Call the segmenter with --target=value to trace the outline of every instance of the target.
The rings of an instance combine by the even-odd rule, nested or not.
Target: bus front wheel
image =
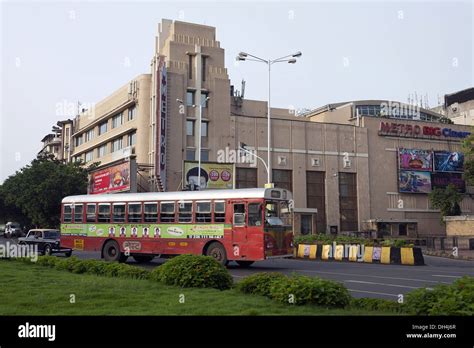
[[[105,261],[109,261],[112,262],[116,261],[120,262],[124,262],[128,259],[127,258],[123,253],[121,253],[119,246],[117,242],[113,240],[109,240],[105,245],[104,247],[103,254]]]
[[[227,262],[227,258],[225,249],[222,244],[221,244],[217,242],[212,242],[209,246],[206,251],[206,255],[212,257],[222,265],[226,266]]]

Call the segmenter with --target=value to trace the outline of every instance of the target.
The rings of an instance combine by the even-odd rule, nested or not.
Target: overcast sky
[[[140,73],[149,73],[157,25],[164,18],[216,26],[218,39],[226,52],[226,63],[232,83],[240,89],[240,80],[246,79],[246,98],[266,100],[267,91],[266,69],[263,64],[247,62],[236,65],[234,58],[240,50],[264,57],[276,58],[300,50],[304,54],[296,65],[280,64],[273,67],[272,106],[281,107],[311,108],[334,102],[362,99],[388,99],[406,102],[409,94],[428,95],[429,106],[435,106],[443,94],[474,86],[473,53],[473,1],[456,2],[452,1],[420,2],[401,1],[389,2],[376,1],[324,2],[319,1],[291,2],[279,1],[251,2],[178,1],[142,2],[81,2],[32,2],[2,1],[1,6],[0,65],[1,69],[0,104],[0,182],[33,159],[41,147],[40,141],[58,120],[70,117],[67,109],[78,101],[94,104]]]

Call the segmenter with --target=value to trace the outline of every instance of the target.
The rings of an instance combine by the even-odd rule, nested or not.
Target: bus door
[[[233,246],[232,255],[233,259],[242,257],[241,253],[241,249],[243,245],[247,243],[247,206],[246,202],[240,201],[232,201],[232,248]]]

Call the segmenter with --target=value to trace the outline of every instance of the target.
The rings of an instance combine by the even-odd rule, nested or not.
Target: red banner
[[[97,194],[104,193],[115,192],[130,191],[130,164],[131,163],[127,162],[101,170],[91,173],[90,179],[89,194]]]

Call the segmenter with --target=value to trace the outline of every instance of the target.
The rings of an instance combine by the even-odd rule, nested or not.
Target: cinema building
[[[151,61],[151,73],[138,76],[74,119],[72,160],[82,159],[86,164],[100,162],[99,168],[91,173],[90,193],[184,190],[190,182],[198,150],[198,105],[202,104],[201,154],[205,173],[204,178],[207,189],[261,187],[267,182],[267,175],[264,165],[252,156],[234,156],[241,145],[266,160],[267,150],[267,102],[246,99],[244,93],[231,86],[224,58],[224,51],[216,37],[216,29],[208,26],[163,19],[159,25],[154,54]],[[430,206],[427,195],[435,180],[439,187],[451,182],[467,193],[461,205],[463,213],[472,213],[472,200],[460,177],[460,142],[470,131],[468,126],[439,123],[440,114],[399,103],[380,100],[368,100],[329,104],[299,116],[291,110],[275,108],[271,110],[271,174],[274,185],[293,191],[296,211],[296,233],[345,233],[365,231],[373,235],[380,234],[424,239],[445,236],[445,229],[440,223],[439,212]],[[450,165],[441,172],[440,167],[445,162]]]

